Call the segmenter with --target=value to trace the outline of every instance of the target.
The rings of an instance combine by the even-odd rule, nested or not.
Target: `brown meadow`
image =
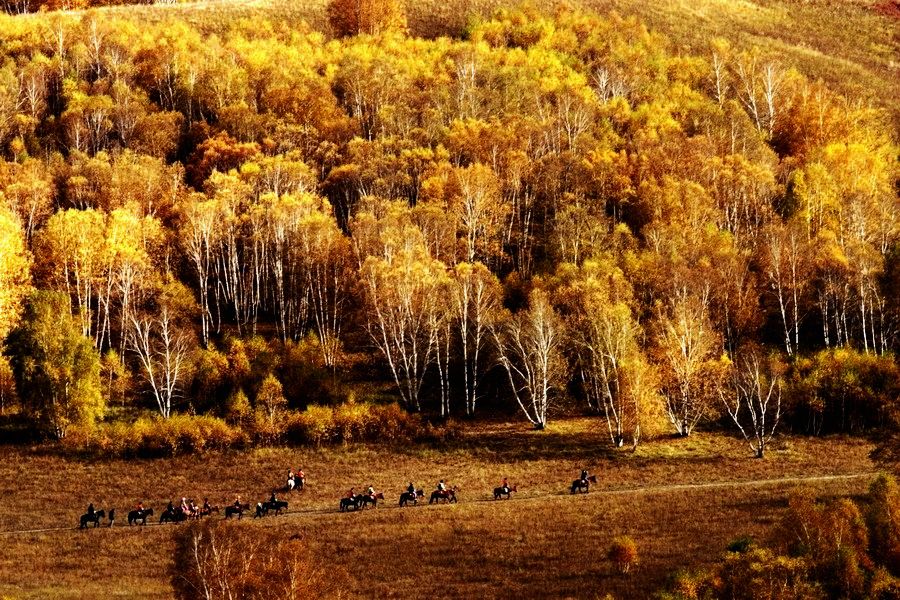
[[[319,449],[266,449],[170,459],[91,461],[9,449],[0,471],[0,528],[4,531],[72,527],[90,500],[99,508],[117,507],[117,526],[113,529],[2,534],[0,596],[43,598],[171,597],[167,574],[178,526],[123,527],[128,509],[140,500],[160,512],[168,500],[186,496],[223,505],[239,494],[244,501],[261,501],[292,467],[302,466],[308,477],[308,490],[284,496],[290,503],[287,516],[243,520],[242,527],[268,527],[286,537],[300,535],[324,566],[342,579],[349,592],[403,597],[451,593],[459,597],[512,596],[523,593],[538,597],[645,597],[664,584],[671,571],[712,563],[732,539],[747,534],[763,541],[785,510],[787,497],[803,486],[824,497],[864,493],[872,478],[867,443],[845,438],[781,438],[766,460],[750,459],[743,443],[723,434],[704,434],[686,439],[653,441],[631,453],[611,453],[595,419],[561,420],[542,433],[507,424],[471,426],[459,440],[441,448],[414,445],[400,450],[371,444]],[[429,490],[440,477],[460,487],[460,504],[397,508],[398,494],[410,480]],[[358,490],[371,483],[388,497],[378,509],[346,514],[337,512],[338,498],[352,485]],[[636,540],[641,563],[630,575],[619,575],[605,557],[612,539],[625,534]],[[599,484],[589,495],[570,496],[567,487],[582,466],[599,475]],[[510,501],[491,501],[491,491],[505,475],[520,489]]]

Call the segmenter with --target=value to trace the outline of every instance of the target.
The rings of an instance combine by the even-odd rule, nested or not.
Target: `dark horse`
[[[377,508],[377,500],[384,500],[384,495],[382,492],[378,492],[372,495],[367,494],[363,494],[359,495],[361,508],[365,509],[368,504],[373,504],[373,508]]]
[[[250,510],[250,504],[242,504],[234,505],[225,506],[224,514],[226,519],[230,518],[235,515],[237,515],[238,519],[242,518],[243,513]]]
[[[399,506],[402,507],[406,506],[411,501],[413,505],[417,505],[418,499],[420,498],[424,498],[424,491],[420,489],[412,493],[405,491],[400,495]]]
[[[100,526],[101,521],[105,516],[105,512],[102,510],[100,510],[93,513],[94,514],[88,513],[83,514],[80,518],[80,529],[86,529],[88,523],[93,522],[95,528]]]
[[[276,500],[275,502],[269,501],[257,503],[256,508],[256,512],[254,518],[259,518],[267,515],[271,511],[278,515],[287,509],[288,505],[287,501]]]
[[[510,486],[502,487],[498,487],[494,488],[493,494],[494,500],[501,499],[502,495],[506,497],[506,499],[510,499],[512,492],[517,492],[517,486],[513,485],[515,486],[509,487]]]
[[[347,511],[351,509],[355,510],[359,509],[362,502],[362,495],[355,495],[352,497],[347,497],[341,498],[340,503],[340,511],[343,512]]]
[[[141,510],[133,510],[129,512],[128,516],[128,520],[129,526],[133,525],[139,522],[140,525],[146,525],[148,518],[154,514],[153,508],[148,508]]]
[[[590,484],[596,484],[597,480],[595,475],[591,475],[586,479],[577,479],[573,481],[571,486],[570,493],[574,494],[577,492],[588,493],[589,491]]]
[[[160,524],[168,522],[176,523],[178,522],[182,522],[188,519],[188,515],[179,507],[176,507],[172,510],[166,509],[161,515],[159,521]]]
[[[458,501],[456,495],[457,488],[455,485],[453,488],[441,491],[442,490],[437,490],[433,491],[430,497],[429,504],[442,501],[449,503],[457,503]]]

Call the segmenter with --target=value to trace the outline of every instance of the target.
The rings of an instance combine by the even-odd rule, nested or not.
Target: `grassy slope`
[[[388,596],[430,595],[446,588],[461,597],[483,597],[500,585],[538,597],[587,597],[612,591],[617,597],[634,597],[660,586],[669,572],[681,566],[698,566],[715,559],[729,540],[746,533],[763,537],[784,510],[786,497],[799,483],[736,485],[725,483],[763,479],[872,472],[866,443],[845,439],[811,440],[798,438],[781,441],[767,460],[748,459],[745,446],[732,438],[708,433],[689,440],[666,440],[646,445],[636,454],[610,455],[603,435],[595,432],[596,421],[577,419],[561,422],[543,434],[512,425],[477,426],[448,448],[413,447],[402,453],[371,445],[318,450],[259,450],[247,453],[146,461],[77,461],[11,450],[0,468],[0,530],[71,526],[89,500],[101,507],[118,506],[121,521],[126,507],[141,499],[159,510],[170,497],[208,495],[213,503],[226,503],[238,492],[246,499],[260,500],[288,467],[302,462],[309,477],[310,489],[292,497],[289,515],[240,524],[245,527],[275,527],[288,535],[303,534],[323,560],[347,572],[349,587]],[[164,598],[169,594],[165,572],[178,526],[145,528],[0,535],[0,593],[30,598],[135,596]],[[396,509],[397,496],[409,478],[426,487],[443,476],[462,487],[460,505]],[[612,574],[602,556],[613,536],[627,533],[638,541],[643,563],[637,573],[627,579]],[[337,499],[350,484],[360,488],[371,483],[387,492],[386,506],[374,511],[343,515],[336,511]],[[868,484],[869,476],[806,483],[822,495],[862,493]],[[570,497],[565,488],[583,464],[600,475],[602,484],[588,496]],[[510,502],[491,502],[490,491],[504,474],[521,488]],[[671,485],[721,482],[719,486],[686,488]],[[94,572],[87,577],[85,558],[90,557]]]

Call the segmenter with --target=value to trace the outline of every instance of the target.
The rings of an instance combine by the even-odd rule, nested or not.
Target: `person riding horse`
[[[442,493],[446,491],[446,487],[445,483],[443,479],[441,479],[437,485],[437,491]]]
[[[375,491],[374,486],[370,485],[367,489],[367,494],[370,498],[374,498],[375,496]]]
[[[510,490],[507,477],[504,477],[501,482],[501,486],[500,486],[503,491],[504,494],[509,494]]]
[[[588,479],[589,475],[587,470],[586,469],[582,469],[580,476],[580,481],[581,479],[582,483],[586,483]]]
[[[93,518],[95,514],[95,508],[93,504],[94,503],[89,503],[88,507],[87,508],[86,514]]]
[[[416,499],[416,490],[414,486],[413,482],[410,482],[406,490],[412,499]]]

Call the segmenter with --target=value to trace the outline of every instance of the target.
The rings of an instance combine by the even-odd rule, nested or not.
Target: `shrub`
[[[900,371],[893,357],[868,354],[848,348],[823,350],[810,357],[797,359],[791,366],[788,390],[784,397],[792,399],[789,418],[795,427],[814,434],[837,432],[856,434],[891,426],[891,416],[900,410],[897,400],[900,396]]]
[[[752,537],[748,536],[742,536],[732,541],[726,548],[728,552],[740,553],[744,553],[750,550],[754,545],[754,541]]]
[[[298,540],[280,538],[276,533],[238,526],[232,523],[206,521],[192,524],[178,535],[175,560],[170,563],[170,575],[175,597],[181,600],[224,600],[228,598],[239,598],[250,600],[269,598],[326,598],[339,596],[335,583],[339,579],[315,565],[307,549]]]
[[[230,394],[226,402],[225,418],[227,422],[233,425],[238,425],[244,422],[249,418],[252,408],[248,398],[243,389],[239,388]]]
[[[444,441],[453,436],[456,431],[450,426],[435,427],[423,421],[422,416],[409,413],[395,403],[380,405],[368,403],[357,403],[352,400],[334,407],[311,405],[305,411],[292,415],[287,424],[287,437],[290,442],[319,445],[324,443],[375,442],[390,442],[418,440],[423,441]]]
[[[115,456],[172,456],[187,452],[200,453],[210,450],[222,450],[240,445],[244,442],[242,432],[230,426],[223,420],[209,416],[175,415],[168,419],[154,418],[141,418],[132,423],[115,422],[94,428],[80,427],[73,428],[71,438],[62,440],[63,448],[69,451],[84,453],[98,453]]]
[[[870,550],[873,558],[894,574],[900,576],[900,488],[894,478],[886,475],[881,475],[871,484],[869,492],[869,503],[866,513],[866,518],[870,539]]]
[[[622,536],[614,539],[608,552],[607,556],[620,574],[627,574],[639,563],[637,546],[633,539],[627,536]]]

